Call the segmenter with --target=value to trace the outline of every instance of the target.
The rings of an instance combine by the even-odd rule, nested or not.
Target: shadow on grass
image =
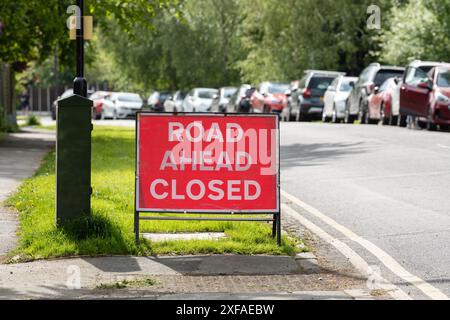
[[[104,239],[113,237],[115,238],[121,234],[120,229],[116,226],[108,219],[100,215],[93,215],[89,217],[84,217],[66,222],[60,224],[60,228],[69,239],[77,242],[79,241],[86,240],[92,238],[100,238]]]

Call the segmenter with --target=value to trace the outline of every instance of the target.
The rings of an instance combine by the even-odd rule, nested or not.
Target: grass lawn
[[[283,237],[283,245],[279,248],[271,236],[271,225],[263,223],[233,222],[201,222],[141,221],[141,232],[197,232],[214,231],[225,232],[227,237],[220,240],[172,241],[151,243],[145,239],[138,247],[134,242],[133,224],[134,198],[134,172],[135,142],[133,129],[104,127],[96,126],[93,132],[92,179],[93,192],[92,201],[92,220],[79,222],[57,230],[54,225],[55,163],[54,164],[55,153],[51,152],[44,160],[43,164],[34,176],[23,183],[18,192],[7,200],[7,204],[17,209],[20,215],[19,247],[10,254],[21,261],[46,258],[76,255],[109,255],[122,254],[145,255],[168,254],[221,254],[226,253],[249,254],[294,254],[299,241],[289,237]],[[79,224],[84,225],[83,232],[79,232]]]

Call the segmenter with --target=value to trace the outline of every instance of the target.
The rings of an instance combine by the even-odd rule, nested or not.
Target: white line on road
[[[389,293],[395,300],[411,300],[411,297],[399,288],[382,277],[371,268],[368,263],[345,243],[333,237],[322,229],[302,216],[302,215],[284,203],[282,205],[282,211],[291,216],[312,232],[334,247],[345,256],[354,267],[364,276],[369,280],[377,284],[377,289],[382,289]]]
[[[318,218],[327,224],[340,232],[349,239],[357,243],[363,247],[376,257],[382,263],[397,276],[407,282],[413,285],[423,292],[426,295],[432,299],[439,300],[449,300],[449,297],[435,287],[409,272],[405,269],[392,257],[376,245],[365,239],[359,236],[352,231],[330,218],[313,207],[305,203],[299,199],[281,189],[281,195],[293,203],[297,205]],[[297,217],[301,215],[297,213]]]
[[[442,145],[443,144],[438,144],[436,145],[442,148],[449,149],[450,149],[450,146]]]

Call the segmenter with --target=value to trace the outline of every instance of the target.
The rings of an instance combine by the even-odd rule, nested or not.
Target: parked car
[[[183,110],[186,112],[206,112],[210,111],[210,109],[214,96],[218,94],[218,90],[209,88],[195,88],[190,91],[185,98],[183,102]]]
[[[372,63],[362,71],[347,101],[345,115],[345,123],[352,123],[359,118],[362,124],[366,122],[368,109],[368,97],[372,94],[389,78],[398,77],[402,77],[405,69],[400,67],[387,66],[383,66],[378,63]]]
[[[306,70],[304,76],[301,80],[293,82],[291,89],[291,95],[289,107],[289,119],[299,121],[322,119],[324,104],[324,95],[330,84],[339,76],[345,76],[345,73],[331,71],[311,70]]]
[[[110,101],[105,101],[108,100],[111,94],[111,92],[105,91],[97,91],[90,95],[89,99],[93,101],[93,107],[92,118],[96,120],[97,120],[101,119],[103,107],[104,105]]]
[[[230,98],[228,104],[227,104],[225,112],[228,113],[238,112],[241,100],[246,96],[247,89],[248,90],[252,88],[252,86],[248,84],[242,84],[237,90]]]
[[[268,82],[264,82],[259,85],[258,90],[255,90],[251,98],[251,104],[253,112],[258,112],[271,113],[269,112],[281,113],[284,108],[287,107],[287,95],[289,91],[289,84],[283,83]]]
[[[331,121],[335,123],[341,122],[345,116],[345,108],[346,102],[351,92],[354,85],[358,78],[354,77],[346,77],[341,75],[336,78],[330,85],[325,93],[324,98],[324,107],[322,116],[322,120],[325,122]]]
[[[211,106],[211,110],[209,111],[216,112],[226,112],[227,106],[231,97],[232,97],[237,90],[237,88],[233,87],[223,87],[221,88],[220,88],[218,93],[214,98]]]
[[[147,104],[151,111],[156,112],[164,112],[165,110],[164,106],[167,99],[169,99],[172,93],[168,91],[156,91],[152,93],[148,99]]]
[[[143,106],[143,101],[139,95],[134,93],[119,92],[112,93],[108,103],[103,104],[102,119],[111,118],[115,120],[116,119],[134,118],[137,111],[141,110]]]
[[[381,121],[383,125],[389,125],[396,124],[397,118],[393,114],[392,102],[392,98],[394,94],[397,89],[400,78],[394,77],[386,80],[380,87],[375,89],[371,96],[369,96],[368,101],[368,111],[364,123],[369,124],[376,124]]]
[[[73,94],[73,89],[68,89],[64,91],[62,95],[58,96],[59,97],[55,100],[53,102],[51,106],[51,114],[52,120],[56,120],[57,114],[56,116],[57,102],[58,100],[66,98],[71,95]],[[91,95],[95,92],[92,90],[88,90],[87,93],[89,97]]]
[[[442,65],[440,62],[430,62],[417,60],[409,64],[406,69],[400,91],[400,108],[398,120],[398,125],[405,128],[407,124],[407,116],[414,117],[422,115],[422,110],[428,107],[428,102],[427,98],[428,92],[427,88],[418,86],[428,80],[428,74],[430,70],[437,66]]]
[[[409,112],[417,118],[420,124],[428,130],[433,131],[438,128],[446,130],[450,129],[450,64],[443,64],[433,68],[427,75],[427,78],[423,80],[418,84],[414,94],[415,102]]]
[[[177,91],[167,99],[164,103],[164,110],[167,112],[182,112],[183,110],[183,106],[182,108],[183,101],[186,96],[186,93],[182,91]]]
[[[253,107],[252,109],[251,99],[256,89],[255,87],[249,87],[245,92],[244,96],[240,99],[238,107],[236,111],[240,113],[250,113],[254,112]]]

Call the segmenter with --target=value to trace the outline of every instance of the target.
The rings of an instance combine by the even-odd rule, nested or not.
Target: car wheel
[[[392,126],[396,126],[398,121],[398,116],[393,116],[392,114],[389,118],[389,125]]]
[[[358,120],[359,120],[361,124],[366,124],[368,119],[368,116],[366,110],[365,112],[365,107],[361,101],[359,105],[359,107]]]
[[[336,124],[341,122],[342,121],[338,118],[337,113],[336,107],[334,104],[332,112],[332,116],[331,121]]]
[[[397,120],[397,125],[400,127],[406,127],[407,125],[407,117],[406,115],[402,115],[400,114],[397,119],[398,121]]]
[[[388,119],[388,117],[386,117],[385,111],[384,104],[382,104],[380,110],[380,117],[382,125],[386,125],[390,124],[392,116],[391,115]]]
[[[301,122],[306,121],[306,116],[301,113],[301,110],[299,110],[298,114],[297,112],[297,116],[296,120],[297,122]]]
[[[347,104],[345,112],[344,121],[347,124],[354,124],[354,117],[350,114],[349,107]]]
[[[330,119],[327,115],[326,117],[325,109],[322,114],[322,122],[326,123],[330,122]]]
[[[432,114],[432,110],[429,106],[428,111],[428,115],[427,119],[426,128],[428,131],[435,131],[437,130],[437,126],[438,125],[434,124]]]

